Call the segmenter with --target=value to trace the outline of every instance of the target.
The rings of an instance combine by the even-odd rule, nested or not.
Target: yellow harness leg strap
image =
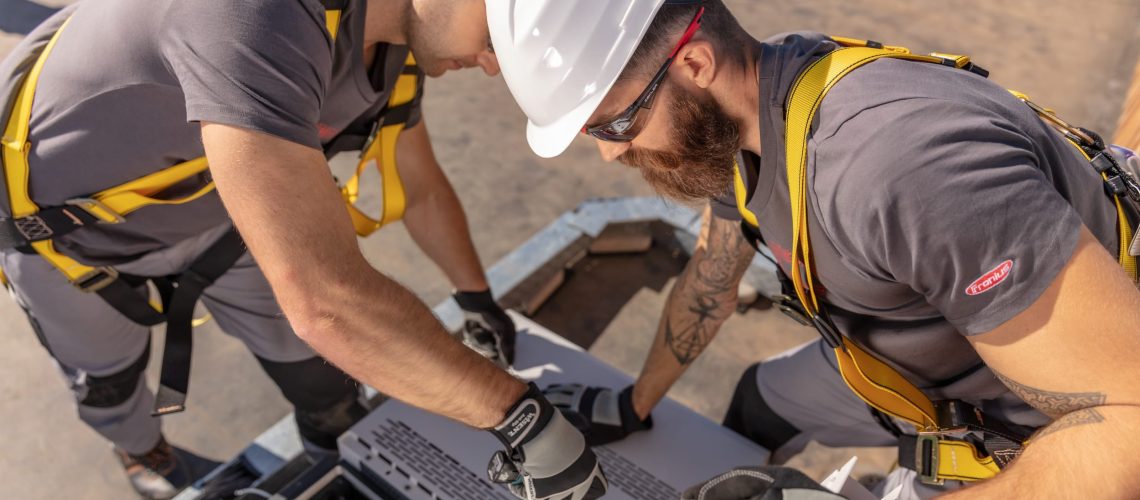
[[[344,185],[342,193],[355,229],[358,235],[367,236],[389,223],[399,220],[403,217],[406,206],[406,196],[397,166],[396,159],[397,139],[406,126],[402,123],[382,124],[362,152],[354,174]],[[359,196],[360,177],[369,166],[374,166],[379,173],[382,185],[382,203],[381,212],[378,218],[373,218],[356,206]],[[387,105],[387,110],[410,104],[416,96],[418,84],[416,71],[406,71],[398,78]],[[405,63],[407,68],[415,68],[415,58],[410,53]]]

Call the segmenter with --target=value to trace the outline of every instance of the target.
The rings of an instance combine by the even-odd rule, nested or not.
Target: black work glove
[[[578,384],[557,384],[547,387],[543,392],[552,404],[567,414],[568,418],[585,434],[587,442],[590,446],[597,446],[623,439],[633,432],[652,429],[652,417],[648,416],[644,421],[639,418],[632,404],[632,385],[617,393],[608,388],[589,387]]]
[[[513,365],[517,332],[514,323],[504,310],[495,302],[490,290],[482,292],[457,292],[452,296],[464,313],[464,325],[461,332],[463,343],[505,369]]]
[[[509,490],[517,497],[529,500],[557,499],[588,500],[599,498],[607,492],[608,484],[595,455],[580,432],[563,417],[561,413],[545,399],[535,384],[531,383],[526,393],[508,411],[504,420],[490,431],[506,445],[508,451],[497,451],[488,463],[488,476],[491,481],[508,485]]]
[[[843,500],[842,496],[832,493],[821,485],[799,471],[791,468],[778,466],[762,466],[758,467],[740,467],[719,475],[686,490],[682,495],[681,500],[763,500],[772,499],[795,500]]]

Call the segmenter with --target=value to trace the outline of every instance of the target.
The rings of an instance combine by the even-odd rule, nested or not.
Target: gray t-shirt
[[[386,101],[409,53],[404,46],[380,45],[371,72],[363,54],[365,0],[351,0],[344,10],[335,44],[329,37],[320,0],[104,0],[82,2],[61,12],[36,29],[0,66],[0,103],[9,103],[16,85],[31,64],[27,55],[70,16],[71,20],[48,59],[37,87],[31,122],[30,193],[40,206],[56,206],[71,198],[83,197],[204,154],[197,121],[217,122],[271,134],[316,149],[363,114],[374,103]],[[215,192],[184,205],[147,207],[130,215],[124,224],[91,226],[58,239],[57,245],[63,252],[91,264],[122,263],[225,223],[229,219]],[[172,198],[192,192],[209,180],[206,175],[162,194]],[[418,122],[418,102],[409,124]],[[2,212],[8,211],[5,194]]]
[[[985,403],[987,408],[1020,423],[1036,425],[1047,421],[1018,400],[994,377],[964,337],[990,331],[1027,308],[1051,283],[1072,255],[1083,222],[1111,253],[1117,248],[1116,212],[1097,175],[1080,153],[1006,90],[974,74],[933,64],[886,59],[859,68],[839,82],[823,101],[808,144],[809,228],[817,281],[837,325],[848,336],[887,361],[934,398],[956,398]],[[785,272],[790,274],[791,220],[784,154],[784,107],[793,79],[810,63],[838,46],[820,34],[797,33],[777,36],[765,42],[759,60],[761,102],[760,121],[763,159],[743,151],[739,160],[749,191],[747,206],[757,217],[764,238]],[[733,193],[712,202],[719,217],[740,220]]]

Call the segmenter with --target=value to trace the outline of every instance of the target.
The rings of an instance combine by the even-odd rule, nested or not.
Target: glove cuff
[[[629,428],[625,429],[628,432],[653,429],[652,414],[648,415],[645,420],[641,420],[634,407],[632,400],[632,395],[634,386],[631,384],[621,391],[618,398],[619,402],[619,410],[622,415],[622,422]]]
[[[494,298],[490,289],[480,292],[472,292],[458,291],[453,294],[453,298],[462,310],[470,312],[482,312],[492,310],[500,309]]]
[[[510,450],[514,451],[533,439],[544,430],[553,416],[556,410],[541,392],[535,383],[531,382],[522,397],[511,406],[502,422],[490,429],[486,429],[494,435]]]

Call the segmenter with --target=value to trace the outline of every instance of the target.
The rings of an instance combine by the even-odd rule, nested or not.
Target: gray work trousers
[[[833,352],[818,339],[790,350],[763,362],[748,372],[738,386],[725,424],[761,444],[772,448],[771,464],[781,464],[802,451],[811,440],[832,447],[864,447],[897,446],[897,438],[876,421],[866,404],[846,386],[839,373]],[[881,495],[902,484],[900,499],[925,499],[961,487],[961,483],[949,481],[942,488],[921,484],[912,470],[897,467],[878,488]],[[771,419],[757,418],[763,411],[757,412],[756,406],[764,405],[786,425],[773,424]]]
[[[39,256],[8,252],[0,256],[0,265],[9,279],[13,296],[28,315],[41,341],[55,360],[80,404],[87,397],[89,377],[104,377],[122,372],[144,355],[149,343],[149,328],[133,323],[110,306],[96,294],[78,291],[54,268]],[[259,358],[273,362],[290,363],[314,358],[314,352],[295,335],[282,313],[264,276],[248,253],[204,292],[201,301],[224,332],[241,340]],[[137,387],[124,403],[109,407],[78,405],[80,419],[118,447],[132,454],[146,453],[157,443],[161,433],[160,419],[151,416],[154,398],[143,377],[138,377]],[[207,248],[228,230],[226,225],[115,268],[122,272],[142,276],[164,276],[182,272]]]

